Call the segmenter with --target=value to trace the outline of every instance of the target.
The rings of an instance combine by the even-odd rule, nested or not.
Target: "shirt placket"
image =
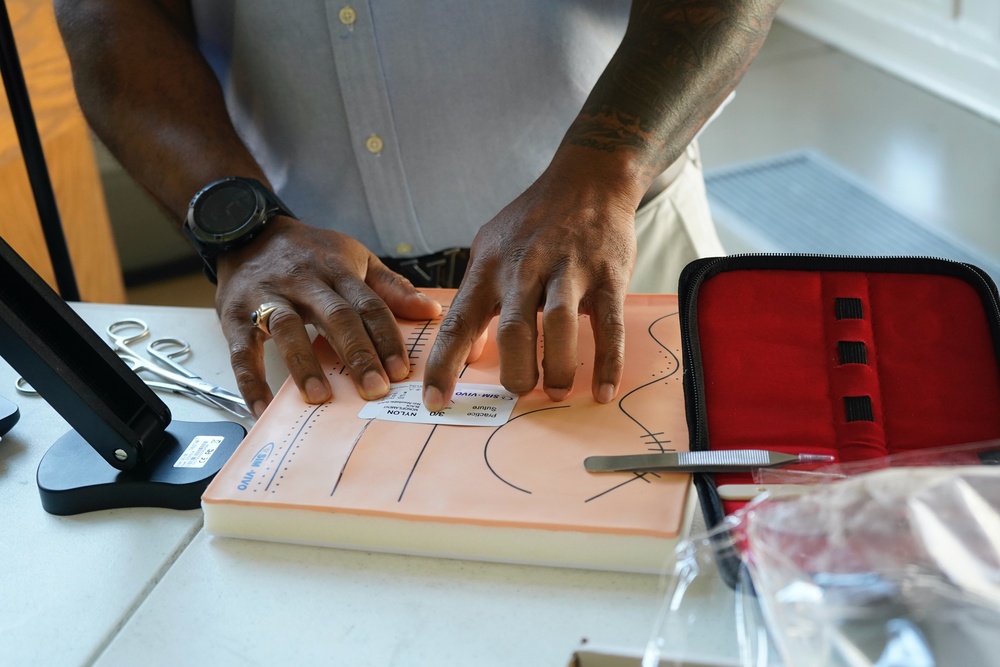
[[[405,176],[369,3],[362,0],[348,4],[341,2],[327,2],[327,17],[336,66],[354,152],[362,180],[366,199],[377,235],[384,251],[397,257],[427,254],[436,250],[428,246],[418,222]]]

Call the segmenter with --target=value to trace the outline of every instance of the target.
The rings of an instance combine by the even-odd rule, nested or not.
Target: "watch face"
[[[254,219],[259,210],[257,193],[247,184],[235,180],[220,183],[200,197],[195,208],[194,215],[198,227],[205,233],[215,236],[221,240],[228,235],[237,232]]]

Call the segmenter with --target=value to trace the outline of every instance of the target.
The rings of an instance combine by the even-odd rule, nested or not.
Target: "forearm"
[[[193,194],[205,184],[223,177],[237,175],[267,180],[233,128],[217,80],[197,48],[189,4],[185,1],[129,0],[125,2],[94,0],[55,0],[57,19],[67,47],[80,105],[94,131],[132,176],[180,220]]]
[[[780,0],[634,0],[626,36],[561,143],[560,151],[580,156],[582,148],[598,169],[620,175],[622,186],[636,206],[651,181],[677,158],[742,77],[766,37]]]

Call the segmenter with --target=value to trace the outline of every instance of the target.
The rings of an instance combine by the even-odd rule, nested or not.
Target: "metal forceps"
[[[241,417],[251,416],[242,397],[208,382],[183,366],[176,359],[190,354],[191,348],[185,341],[175,338],[159,338],[149,343],[147,350],[160,364],[154,363],[134,353],[130,345],[148,336],[150,332],[148,325],[142,320],[134,318],[125,318],[108,325],[107,332],[119,356],[135,371],[147,371],[167,380],[170,384],[147,382],[151,387],[200,397],[207,402]]]

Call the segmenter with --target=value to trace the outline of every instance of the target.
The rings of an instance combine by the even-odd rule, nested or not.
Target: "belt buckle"
[[[431,276],[426,272],[421,264],[420,258],[412,258],[410,259],[402,260],[398,263],[401,269],[409,269],[411,270],[429,283],[432,282]]]
[[[456,288],[456,270],[463,248],[455,247],[420,257],[402,260],[398,262],[399,266],[410,271],[431,286],[441,288]]]
[[[444,283],[450,288],[456,288],[455,273],[458,258],[462,251],[461,247],[456,247],[441,251],[447,264],[447,281]]]

